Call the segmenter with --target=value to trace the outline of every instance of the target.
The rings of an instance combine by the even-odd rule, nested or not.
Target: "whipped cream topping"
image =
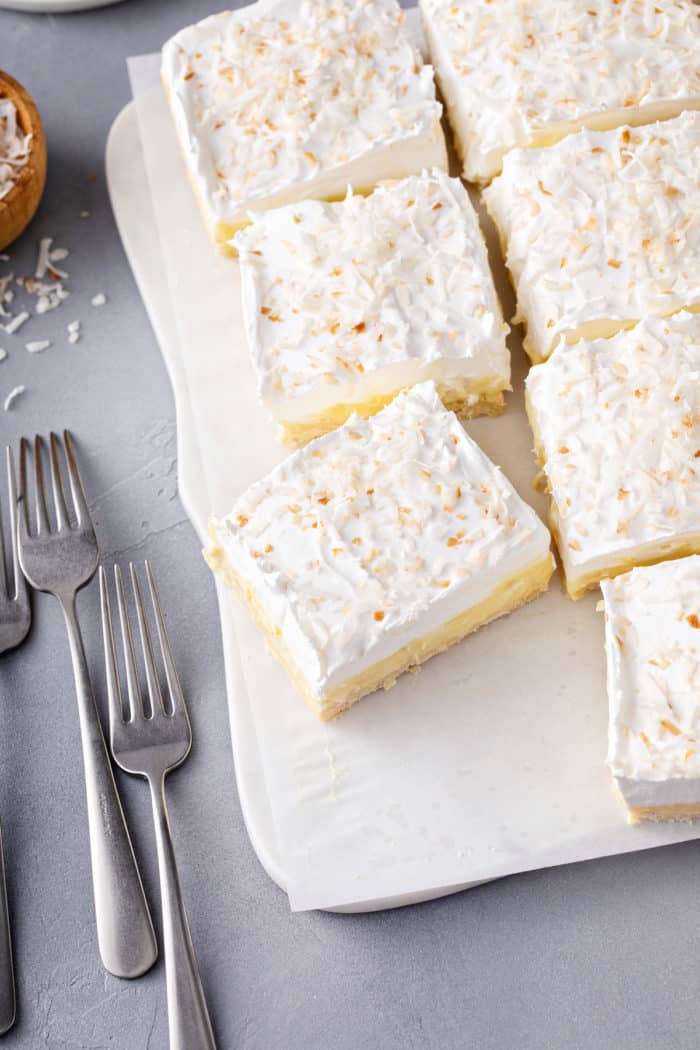
[[[589,335],[608,334],[623,322],[637,321],[650,314],[663,315],[700,304],[700,112],[690,111],[673,120],[641,128],[624,128],[607,132],[579,132],[546,149],[512,151],[505,159],[503,172],[484,193],[484,199],[506,245],[506,260],[517,292],[518,319],[527,322],[526,349],[534,361],[547,357],[560,334],[573,341],[582,325],[600,322],[609,328]]]
[[[543,459],[543,468],[551,491],[553,519],[568,583],[587,572],[606,572],[622,558],[661,558],[692,537],[700,538],[700,315],[683,312],[669,319],[652,318],[608,340],[584,341],[571,348],[561,342],[548,361],[531,369],[526,381],[528,407]]]
[[[609,743],[607,760],[614,777],[623,779],[623,793],[633,804],[648,805],[700,800],[700,598],[700,557],[694,556],[634,570],[602,584],[606,617],[606,644],[609,702]],[[693,779],[692,795],[652,789],[661,782]],[[652,782],[646,789],[629,783],[634,780]]]
[[[420,0],[430,53],[464,162],[465,176],[473,181],[491,178],[500,168],[504,154],[513,147],[535,143],[544,132],[564,134],[592,117],[615,119],[615,123],[641,122],[629,114],[641,108],[673,100],[690,100],[700,106],[699,54],[700,50],[700,9],[690,0],[531,0]]]
[[[0,97],[0,200],[7,196],[22,170],[28,161],[32,135],[24,133],[19,125],[17,111],[13,102],[8,98]]]
[[[417,378],[424,366],[444,362],[444,375],[488,379],[500,390],[509,384],[510,360],[505,341],[506,332],[476,214],[460,181],[437,170],[381,187],[368,197],[350,194],[340,203],[306,202],[262,213],[234,239],[241,263],[244,315],[261,398],[277,418],[290,419],[339,403],[357,403],[377,393],[387,393]]]
[[[217,221],[244,222],[248,207],[295,187],[300,192],[317,182],[322,174],[418,135],[434,138],[442,110],[436,99],[431,66],[424,65],[403,26],[404,16],[395,0],[369,0],[360,4],[346,0],[264,0],[234,12],[223,12],[182,30],[163,47],[162,71],[190,172],[207,210]]]
[[[243,494],[227,517],[212,525],[229,564],[243,578],[279,628],[297,664],[318,696],[489,596],[501,581],[549,556],[549,532],[500,471],[465,433],[454,414],[444,409],[431,382],[403,391],[383,410],[366,421],[356,417],[293,454]]]

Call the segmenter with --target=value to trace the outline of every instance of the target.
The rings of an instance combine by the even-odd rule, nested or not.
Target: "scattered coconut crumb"
[[[100,292],[92,298],[91,302],[94,307],[97,307],[105,305],[107,301],[107,299],[104,293]]]
[[[2,348],[0,348],[0,362],[7,358],[8,354],[7,355],[7,351]]]
[[[79,341],[81,334],[81,324],[79,320],[71,322],[67,325],[68,341],[69,343],[74,344]]]
[[[5,412],[10,410],[15,400],[24,393],[26,389],[24,385],[18,385],[12,389],[5,399],[3,406]]]
[[[85,219],[90,217],[90,212],[88,211],[83,211],[79,214],[81,219]]]
[[[48,340],[44,340],[42,341],[33,341],[25,344],[26,350],[32,353],[38,353],[47,349],[53,344]]]
[[[27,311],[22,311],[11,319],[8,323],[3,326],[5,331],[9,334],[13,334],[18,331],[21,326],[29,319],[30,315]]]

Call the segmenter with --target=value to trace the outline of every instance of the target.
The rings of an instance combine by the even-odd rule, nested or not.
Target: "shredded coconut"
[[[5,411],[9,411],[16,399],[25,392],[25,385],[18,385],[12,389],[5,399],[3,406]]]
[[[8,194],[28,160],[32,134],[24,134],[17,120],[17,111],[13,102],[7,98],[0,98],[0,201]]]
[[[1,348],[0,349],[0,362],[7,358],[7,351]]]
[[[91,302],[94,307],[97,307],[105,305],[107,301],[107,299],[104,293],[100,292],[92,298]]]
[[[27,311],[22,311],[11,319],[7,324],[3,326],[5,331],[9,334],[13,334],[29,319],[30,315]]]
[[[31,353],[38,353],[47,349],[51,346],[51,342],[47,339],[42,341],[33,341],[25,344],[26,349]]]

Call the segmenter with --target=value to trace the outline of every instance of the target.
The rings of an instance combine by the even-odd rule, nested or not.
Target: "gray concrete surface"
[[[214,589],[177,496],[174,408],[166,373],[116,232],[105,188],[103,154],[109,125],[129,96],[125,56],[152,50],[181,25],[211,11],[207,0],[133,0],[98,12],[50,17],[0,12],[0,66],[22,80],[36,97],[46,124],[51,169],[45,200],[33,225],[12,252],[17,272],[31,272],[37,238],[49,234],[69,250],[71,302],[25,329],[26,338],[53,338],[56,344],[43,355],[28,355],[19,336],[0,339],[10,355],[0,366],[0,399],[18,382],[28,389],[11,413],[0,412],[0,446],[33,431],[70,425],[79,436],[88,488],[105,557],[150,557],[157,570],[193,718],[196,743],[190,761],[171,781],[171,810],[191,924],[221,1050],[547,1050],[675,1050],[697,1048],[700,1038],[700,848],[694,844],[515,877],[437,902],[373,916],[290,915],[285,896],[265,876],[248,842],[237,800],[230,746]],[[58,610],[49,598],[37,598],[33,635],[20,652],[0,660],[0,812],[4,823],[18,978],[18,1025],[4,1041],[9,1050],[166,1050],[167,1034],[163,964],[135,983],[120,982],[101,971],[95,944],[78,731],[69,660]],[[157,911],[158,892],[145,785],[120,778],[150,900]],[[95,668],[99,671],[95,590],[84,593],[81,607]],[[65,324],[76,317],[83,320],[83,340],[75,347],[65,343]],[[101,290],[109,297],[105,308],[92,308],[90,298]]]

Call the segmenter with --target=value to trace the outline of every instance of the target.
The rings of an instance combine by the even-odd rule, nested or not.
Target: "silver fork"
[[[118,977],[135,978],[149,969],[158,957],[155,935],[125,820],[92,691],[76,607],[76,593],[92,579],[98,564],[98,547],[69,432],[64,432],[63,443],[72,500],[72,520],[67,508],[66,493],[60,461],[60,441],[53,432],[50,436],[50,467],[56,527],[51,526],[47,509],[43,470],[43,440],[36,436],[33,453],[36,528],[30,531],[27,490],[27,459],[29,446],[25,437],[21,440],[18,508],[19,563],[31,586],[54,595],[61,604],[66,623],[76,685],[87,798],[89,833],[98,943],[104,967]]]
[[[100,585],[103,634],[109,703],[111,747],[116,762],[126,772],[144,777],[150,786],[160,875],[170,1042],[171,1050],[215,1050],[215,1041],[186,916],[177,870],[165,796],[165,776],[184,762],[191,749],[192,733],[183,695],[173,660],[151,566],[146,562],[146,574],[167,688],[168,704],[163,699],[138,576],[132,562],[130,570],[148,697],[146,706],[140,687],[121,571],[115,565],[115,579],[128,704],[126,720],[119,678],[107,579],[104,569],[100,566]]]
[[[19,646],[27,635],[31,625],[31,607],[27,584],[19,568],[17,542],[15,473],[11,450],[8,446],[6,450],[6,460],[9,501],[9,525],[11,540],[11,563],[8,567],[4,548],[2,514],[0,514],[0,654]],[[4,1034],[14,1023],[16,1011],[16,1002],[12,948],[6,888],[2,839],[0,834],[0,1034]]]

